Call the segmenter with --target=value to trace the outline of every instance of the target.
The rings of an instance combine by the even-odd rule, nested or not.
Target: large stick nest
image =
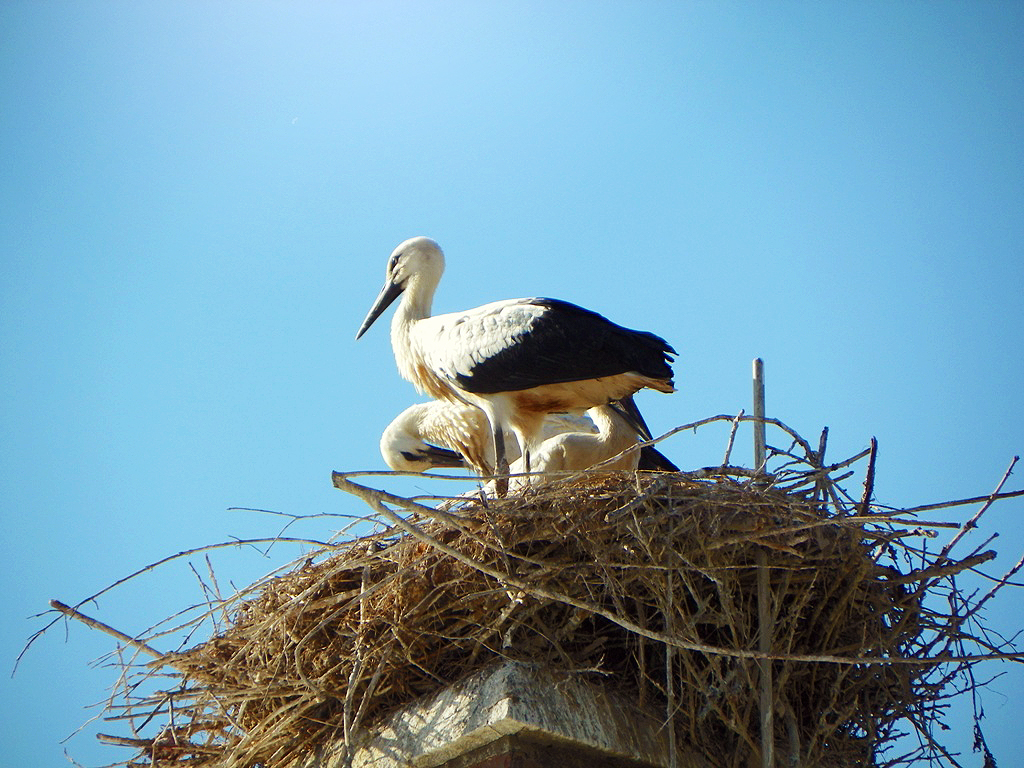
[[[402,706],[501,659],[527,660],[586,675],[662,714],[681,746],[705,755],[708,766],[746,766],[759,759],[763,745],[760,693],[772,700],[774,751],[790,765],[905,765],[923,756],[950,758],[931,736],[951,694],[972,684],[971,665],[984,658],[1020,657],[1012,647],[989,645],[966,632],[983,602],[959,599],[954,576],[995,556],[981,551],[959,560],[917,544],[942,527],[890,510],[850,498],[829,480],[828,468],[817,465],[767,476],[730,468],[693,473],[585,473],[506,499],[463,498],[433,507],[375,490],[336,474],[334,484],[363,498],[390,527],[311,553],[288,571],[247,588],[230,600],[230,623],[205,643],[152,661],[147,670],[174,670],[175,688],[133,698],[130,685],[116,716],[149,722],[154,714],[169,713],[169,722],[156,737],[119,740],[142,748],[138,766],[285,766],[332,739],[355,745],[359,734]],[[893,743],[906,729],[918,734],[918,747],[889,757]]]

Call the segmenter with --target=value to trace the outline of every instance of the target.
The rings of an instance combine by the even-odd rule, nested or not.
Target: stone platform
[[[352,768],[595,768],[670,768],[668,735],[657,712],[644,710],[587,676],[566,674],[530,663],[506,662],[477,673],[427,698],[411,703],[371,731],[360,733],[350,764]],[[341,745],[324,749],[314,758],[302,762],[297,768],[345,768]],[[696,756],[677,752],[677,768],[700,768],[702,761]]]

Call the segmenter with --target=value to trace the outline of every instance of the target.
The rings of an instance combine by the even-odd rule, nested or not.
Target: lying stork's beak
[[[461,455],[454,451],[442,447],[429,444],[425,444],[425,447],[417,452],[420,459],[426,461],[430,466],[441,468],[451,468],[464,467],[465,463]]]
[[[363,334],[373,323],[394,301],[404,291],[404,286],[391,282],[389,279],[384,285],[358,331],[355,337],[357,341]]]

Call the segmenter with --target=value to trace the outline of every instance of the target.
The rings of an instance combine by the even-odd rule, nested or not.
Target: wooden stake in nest
[[[771,475],[726,466],[689,473],[582,473],[554,481],[515,499],[454,499],[435,508],[354,482],[353,475],[335,474],[334,484],[364,500],[387,528],[341,545],[324,546],[287,571],[253,585],[222,604],[231,611],[229,626],[196,647],[157,658],[144,671],[172,670],[175,687],[139,698],[128,684],[114,715],[140,722],[166,716],[168,725],[154,737],[120,740],[142,748],[138,766],[285,766],[332,739],[355,745],[357,735],[399,707],[501,659],[523,659],[598,677],[607,685],[665,713],[675,743],[705,755],[708,766],[746,766],[761,761],[767,750],[789,765],[902,765],[929,755],[954,762],[932,738],[952,681],[982,659],[1022,657],[1011,645],[990,645],[969,635],[966,624],[1009,576],[973,605],[956,591],[955,575],[993,558],[994,552],[978,552],[957,561],[949,552],[962,533],[936,555],[912,543],[950,524],[920,521],[913,510],[886,510],[870,503],[870,480],[859,500],[846,495],[833,477],[859,459],[875,454],[870,450],[841,464],[823,465],[824,438],[816,451],[778,422],[793,438],[793,450],[772,449],[769,458],[783,465]],[[919,746],[898,757],[886,757],[902,726],[920,733]]]

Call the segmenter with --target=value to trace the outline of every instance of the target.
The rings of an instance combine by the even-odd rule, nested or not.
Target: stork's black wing
[[[511,338],[508,344],[489,357],[475,364],[467,374],[457,374],[458,385],[467,391],[480,394],[527,389],[541,385],[605,377],[633,371],[652,378],[671,380],[673,373],[670,363],[676,351],[663,339],[652,333],[628,329],[614,323],[597,313],[558,299],[536,298],[528,301],[542,308],[530,325]]]

